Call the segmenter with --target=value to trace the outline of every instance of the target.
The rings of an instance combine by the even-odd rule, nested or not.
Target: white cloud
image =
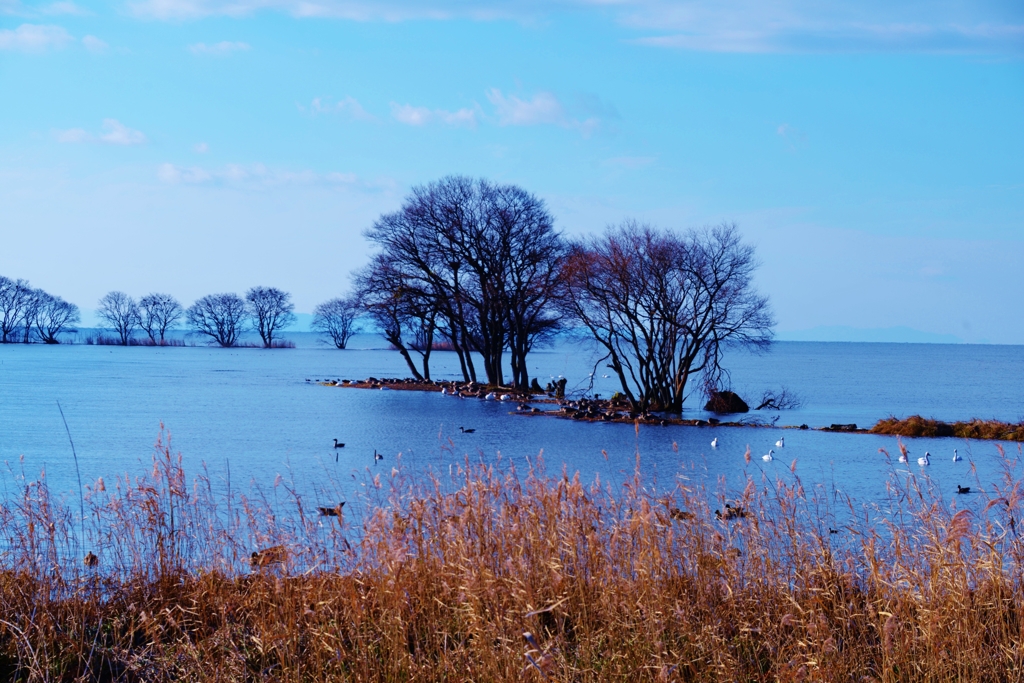
[[[391,105],[392,117],[396,120],[407,125],[418,126],[424,125],[430,121],[431,117],[431,113],[429,109],[425,107],[417,107],[410,105],[399,105],[393,102]]]
[[[194,145],[193,149],[196,153],[203,154],[207,153],[209,150],[209,145],[205,142],[201,142]]]
[[[14,30],[6,29],[0,30],[0,50],[9,50],[30,53],[41,53],[51,49],[63,48],[75,40],[64,28],[52,25],[23,24]]]
[[[499,125],[523,126],[549,124],[579,130],[584,137],[588,137],[600,127],[600,118],[590,117],[582,120],[569,117],[560,101],[550,92],[539,92],[530,99],[522,99],[514,95],[504,95],[498,88],[491,88],[485,95],[494,107]]]
[[[468,108],[463,108],[456,111],[449,111],[441,109],[431,110],[425,107],[420,107],[407,104],[403,105],[391,102],[392,117],[401,123],[414,126],[422,126],[435,121],[452,126],[458,126],[475,127],[477,122],[477,110]]]
[[[95,142],[114,145],[125,146],[144,144],[148,138],[141,132],[127,127],[115,119],[104,119],[101,133],[94,135],[81,128],[77,128],[59,131],[55,131],[55,138],[61,143],[74,143]]]
[[[358,184],[358,177],[352,173],[335,172],[320,174],[310,170],[295,171],[291,170],[270,168],[263,164],[228,164],[219,169],[215,169],[199,166],[181,166],[170,163],[164,163],[157,167],[157,177],[164,183],[190,185],[223,185],[237,187],[269,187],[287,185],[318,185],[338,187]]]
[[[525,100],[513,95],[505,96],[498,88],[493,88],[486,92],[487,98],[495,108],[500,125],[525,125],[548,124],[561,124],[565,118],[564,109],[559,101],[551,93],[543,92],[537,94],[530,100]]]
[[[333,103],[330,99],[318,98],[314,98],[311,103],[310,110],[313,114],[331,114],[336,113],[343,114],[354,120],[369,121],[376,121],[376,117],[366,111],[356,99],[348,95],[345,99]]]
[[[82,43],[86,50],[95,54],[100,54],[104,53],[109,49],[109,45],[104,41],[93,35],[87,35],[82,38]]]
[[[141,18],[174,20],[216,16],[245,17],[261,11],[283,12],[297,17],[318,17],[365,21],[443,20],[456,19],[490,20],[510,19],[533,24],[556,12],[590,13],[609,18],[630,29],[655,33],[637,40],[640,44],[689,50],[731,52],[922,51],[1021,53],[1024,49],[1024,23],[1019,2],[893,2],[886,0],[839,0],[825,3],[814,0],[569,0],[297,0],[128,0],[129,10]]]
[[[195,55],[224,56],[236,52],[250,50],[250,45],[244,42],[221,41],[217,43],[209,45],[202,43],[198,43],[187,46],[188,51]]]

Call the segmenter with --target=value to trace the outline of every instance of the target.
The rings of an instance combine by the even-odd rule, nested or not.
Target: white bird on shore
[[[495,393],[491,392],[492,393],[488,393],[485,397],[485,400],[494,400],[497,398]]]
[[[717,448],[718,443],[718,439],[716,436],[711,442],[712,449],[713,448]]]
[[[925,456],[918,458],[918,464],[921,466],[930,466],[930,453],[926,451]]]
[[[784,437],[778,440],[775,444],[776,447],[783,448],[784,446]]]
[[[773,456],[774,451],[770,449],[768,453],[762,456],[762,460],[767,461],[765,462],[774,460],[774,454]]]
[[[442,388],[441,393],[443,396],[447,396],[448,394],[447,388],[443,387]]]
[[[500,398],[501,401],[508,401],[512,400],[512,396],[508,394],[502,394]]]
[[[958,455],[957,449],[954,449],[953,459],[952,457],[953,462],[958,462],[962,460],[962,457]]]

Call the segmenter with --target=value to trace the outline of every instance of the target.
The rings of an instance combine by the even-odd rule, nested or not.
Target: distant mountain
[[[901,343],[928,343],[951,344],[964,343],[963,339],[951,334],[942,334],[926,332],[902,326],[883,328],[860,328],[845,326],[818,326],[811,329],[791,331],[778,331],[776,339],[780,341],[816,341],[839,342],[878,342]]]

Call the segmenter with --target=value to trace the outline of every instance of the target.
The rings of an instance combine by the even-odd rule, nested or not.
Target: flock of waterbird
[[[927,450],[922,457],[917,458],[918,465],[922,467],[927,467],[931,465],[931,454]],[[909,463],[909,459],[910,451],[900,443],[900,456],[898,460],[901,463]],[[775,460],[775,453],[774,449],[770,449],[767,453],[761,456],[762,461],[769,462]],[[967,494],[971,493],[971,488],[957,485],[957,494]],[[954,463],[964,460],[958,453],[958,449],[954,449],[952,459]],[[783,437],[775,442],[775,447],[780,449],[785,447],[785,438]],[[711,442],[711,448],[717,448],[719,443],[718,437],[714,437]]]

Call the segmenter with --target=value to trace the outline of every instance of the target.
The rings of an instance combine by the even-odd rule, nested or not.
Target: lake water
[[[345,352],[317,345],[311,335],[293,334],[295,350],[15,345],[0,346],[0,461],[32,478],[45,468],[50,485],[61,491],[77,491],[70,447],[56,403],[60,400],[76,447],[84,481],[145,472],[162,421],[191,474],[204,463],[217,481],[254,482],[269,487],[279,473],[321,503],[352,496],[368,472],[390,473],[396,465],[407,472],[442,471],[467,457],[489,461],[500,455],[522,467],[543,451],[548,471],[578,471],[584,479],[618,480],[632,472],[638,451],[644,476],[668,486],[679,473],[737,487],[745,474],[788,477],[792,460],[804,480],[840,490],[864,502],[883,495],[887,478],[908,467],[889,466],[879,447],[897,453],[895,438],[767,428],[640,427],[639,437],[632,425],[579,423],[561,419],[510,415],[510,404],[448,398],[436,393],[357,390],[318,386],[307,379],[407,376],[403,360],[374,337],[361,337]],[[767,355],[732,354],[732,386],[751,403],[767,388],[787,387],[804,401],[800,409],[754,416],[783,425],[849,423],[868,426],[889,415],[919,414],[946,420],[976,417],[1016,421],[1024,415],[1024,346],[1010,346],[780,342]],[[956,484],[989,485],[999,477],[1001,465],[995,443],[942,439],[908,440],[913,460],[928,449],[935,458],[924,475],[944,491],[954,491]],[[586,388],[597,357],[586,345],[564,344],[531,354],[531,373],[543,382],[563,374],[571,388]],[[437,352],[432,357],[434,378],[458,378],[454,354]],[[598,366],[593,391],[608,396],[617,388]],[[786,444],[772,464],[759,459],[783,435]],[[706,416],[691,397],[686,416]],[[950,462],[954,447],[967,457],[963,463]],[[748,444],[755,458],[748,466],[742,456]],[[348,444],[337,452],[331,447],[333,437]],[[384,462],[374,466],[373,450],[385,454]],[[475,434],[461,434],[459,426],[476,429]],[[6,488],[13,480],[10,474],[0,477]],[[1016,443],[1006,448],[1017,459]]]

